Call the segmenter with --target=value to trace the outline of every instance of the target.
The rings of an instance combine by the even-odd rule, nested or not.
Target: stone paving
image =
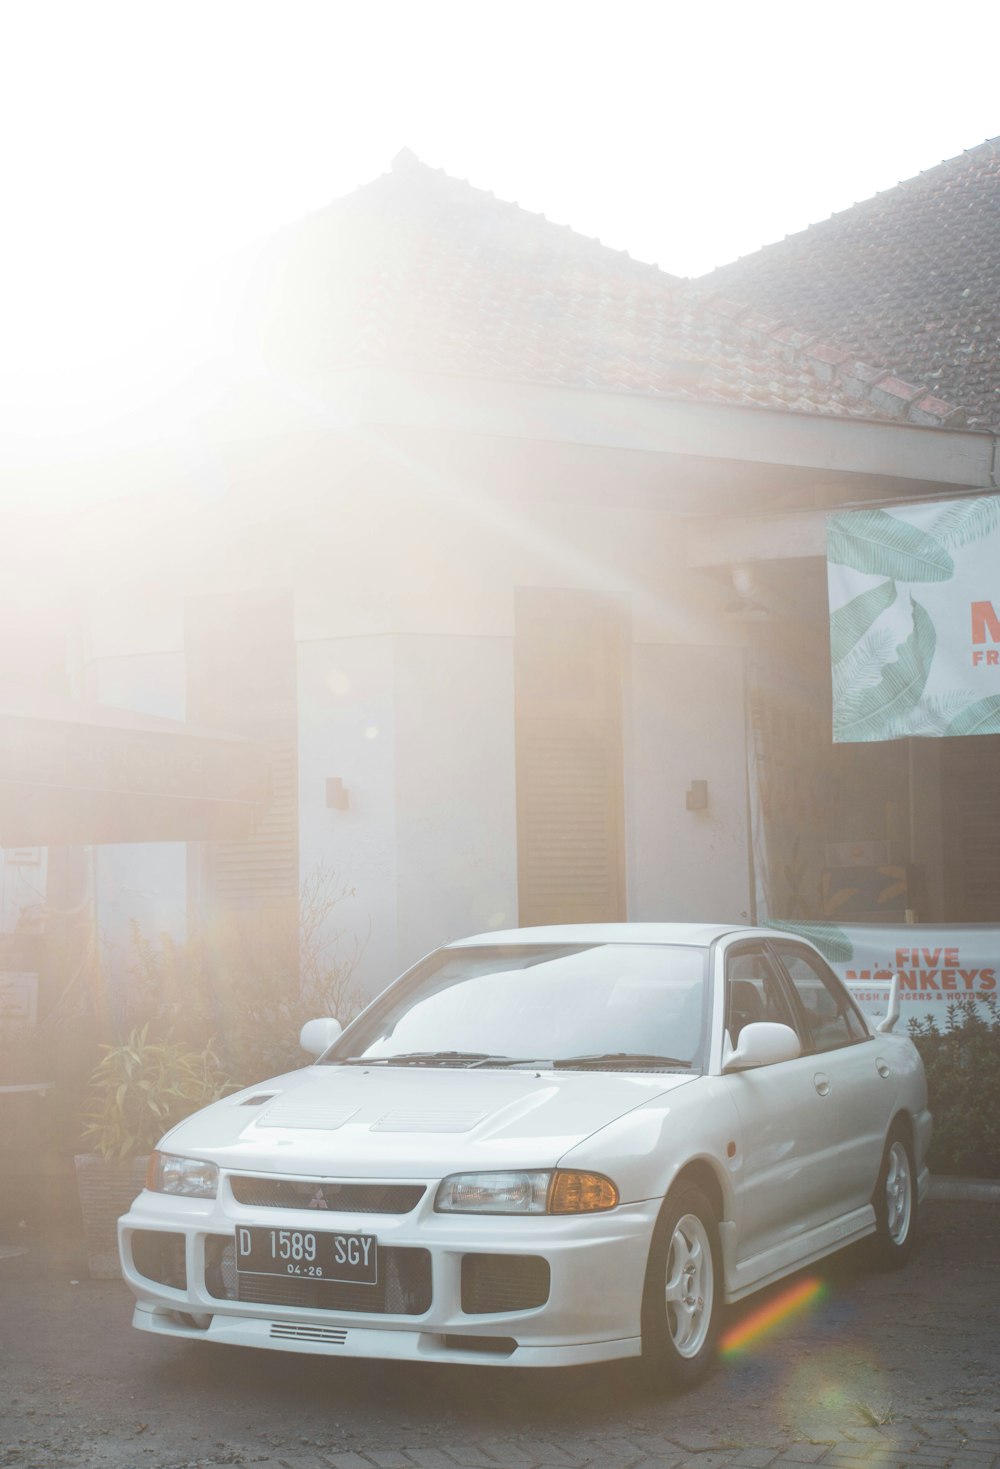
[[[946,1187],[927,1205],[918,1252],[906,1271],[872,1277],[846,1253],[824,1271],[824,1297],[813,1309],[767,1336],[754,1351],[722,1361],[699,1390],[671,1400],[642,1391],[624,1368],[535,1373],[357,1362],[165,1342],[130,1330],[130,1296],[121,1282],[86,1282],[71,1251],[13,1244],[0,1258],[0,1466],[4,1469],[432,1469],[756,1469],[1000,1469],[1000,1211],[980,1193],[954,1196]]]

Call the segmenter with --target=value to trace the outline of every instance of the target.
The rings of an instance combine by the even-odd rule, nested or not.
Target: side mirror
[[[305,1023],[300,1031],[299,1040],[300,1047],[309,1054],[319,1057],[339,1038],[343,1028],[339,1021],[331,1016],[311,1020]]]
[[[723,1073],[744,1071],[799,1057],[801,1053],[801,1046],[798,1034],[788,1025],[771,1022],[754,1022],[745,1026],[740,1033],[738,1045],[723,1062]]]

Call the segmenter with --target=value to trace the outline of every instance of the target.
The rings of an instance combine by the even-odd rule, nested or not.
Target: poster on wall
[[[906,506],[838,512],[827,519],[827,552],[833,694],[833,739],[841,743],[1000,733],[1000,495]]]
[[[767,926],[802,935],[817,945],[832,968],[846,984],[862,1011],[875,1020],[886,1014],[892,976],[900,973],[901,1030],[912,1019],[932,1018],[939,1029],[947,1024],[949,1008],[959,1001],[971,1001],[985,1019],[997,1000],[1000,969],[1000,924],[966,925],[936,924],[868,924],[800,923],[771,920]]]

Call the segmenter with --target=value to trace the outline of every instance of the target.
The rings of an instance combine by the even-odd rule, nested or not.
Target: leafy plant
[[[834,664],[851,652],[870,630],[882,613],[895,602],[897,591],[895,582],[890,579],[857,596],[832,614],[830,625],[831,658]]]
[[[943,1029],[931,1018],[910,1021],[909,1031],[922,1057],[927,1076],[931,1110],[934,1116],[934,1132],[928,1161],[932,1172],[1000,1179],[1000,1070],[995,1062],[1000,1041],[1000,1009],[993,995],[980,1001],[965,995],[949,1005]]]
[[[107,1160],[123,1160],[148,1153],[163,1133],[182,1118],[224,1095],[232,1086],[210,1044],[196,1052],[173,1040],[150,1040],[148,1024],[132,1031],[120,1044],[103,1046],[104,1055],[92,1073],[84,1114],[83,1138],[92,1143],[93,1150]]]
[[[763,920],[763,926],[798,934],[815,944],[827,960],[833,963],[845,963],[853,957],[854,950],[852,942],[838,925],[824,922],[810,923],[775,918]]]
[[[364,946],[362,940],[346,939],[337,924],[339,906],[355,894],[329,869],[320,865],[306,881],[301,889],[297,932],[268,942],[257,934],[251,939],[237,929],[197,931],[183,944],[164,934],[152,940],[133,927],[131,959],[132,1024],[149,1021],[153,1030],[184,1042],[191,1050],[201,1047],[210,1034],[223,1068],[240,1087],[301,1066],[307,1061],[298,1045],[298,1034],[305,1020],[331,1014],[345,1024],[363,1008],[366,997],[355,971]]]
[[[950,579],[954,573],[954,564],[949,554],[935,537],[897,516],[880,509],[837,513],[829,518],[827,530],[827,552],[829,560],[869,574],[903,582],[936,582]]]
[[[882,669],[879,683],[859,694],[848,706],[835,713],[835,738],[839,740],[880,740],[891,736],[894,722],[910,715],[923,694],[936,646],[936,630],[926,610],[911,597],[913,627],[910,636],[896,648],[896,658]]]

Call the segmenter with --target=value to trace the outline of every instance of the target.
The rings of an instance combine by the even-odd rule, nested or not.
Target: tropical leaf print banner
[[[967,500],[835,513],[827,519],[827,547],[833,698],[833,737],[836,743],[1000,733],[1000,495]]]

